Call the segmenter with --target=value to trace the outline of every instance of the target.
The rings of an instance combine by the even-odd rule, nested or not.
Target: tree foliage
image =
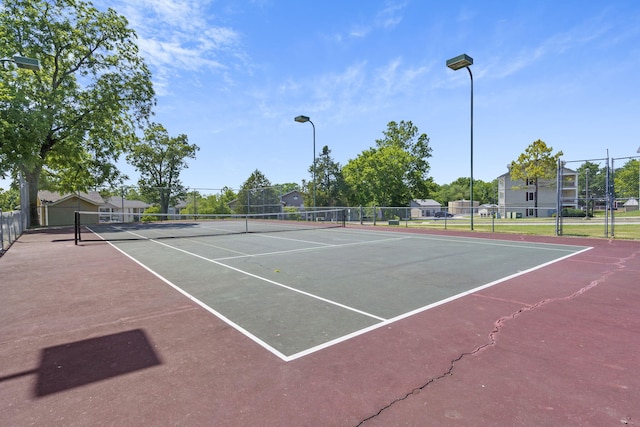
[[[134,139],[136,126],[148,118],[155,102],[150,73],[138,51],[135,32],[129,28],[127,20],[111,9],[102,12],[83,0],[4,0],[0,14],[0,52],[3,56],[16,54],[39,59],[41,71],[14,70],[1,73],[0,108],[2,130],[0,134],[0,174],[23,174],[29,185],[30,216],[33,225],[38,221],[36,204],[41,172],[48,175],[47,183],[54,189],[62,192],[82,190],[117,180],[119,172],[113,163]]]
[[[425,134],[419,134],[418,129],[411,121],[397,123],[393,121],[388,123],[387,128],[383,133],[384,138],[376,140],[376,147],[364,151],[343,168],[343,174],[345,182],[349,187],[348,194],[349,203],[358,205],[405,206],[414,198],[426,198],[433,185],[432,181],[427,177],[430,166],[426,159],[431,157],[431,149],[429,145],[429,137]]]
[[[640,197],[639,190],[640,192],[640,160],[633,159],[628,161],[620,168],[615,170],[614,179],[614,184],[616,197],[623,198]]]
[[[260,170],[256,169],[244,183],[238,193],[237,202],[235,210],[238,213],[261,213],[280,212],[281,210],[279,190],[273,186],[266,176]]]
[[[450,183],[438,186],[436,191],[433,194],[433,198],[444,206],[447,206],[450,201],[464,200],[468,199],[470,192],[470,177],[461,177]],[[480,205],[485,204],[497,204],[497,179],[489,182],[474,179],[474,201],[477,201]]]
[[[578,184],[579,206],[593,208],[593,200],[604,200],[606,193],[606,167],[599,167],[599,165],[595,163],[587,161],[577,168],[576,172],[578,173]]]
[[[160,213],[167,213],[169,204],[185,196],[186,191],[180,180],[180,172],[188,167],[186,159],[195,159],[196,153],[199,149],[198,145],[188,143],[187,135],[181,134],[176,137],[170,137],[167,130],[161,125],[156,123],[151,123],[149,127],[145,129],[143,139],[136,142],[127,156],[128,162],[134,166],[141,175],[138,182],[142,195],[152,202],[160,204]]]
[[[181,214],[231,214],[232,212],[229,203],[236,199],[237,195],[233,190],[227,187],[224,187],[219,194],[212,194],[205,197],[196,191],[189,192],[186,197],[187,203],[187,207],[181,210]]]
[[[0,211],[11,211],[20,208],[20,194],[19,190],[15,188],[11,188],[4,192],[0,187]]]
[[[556,173],[558,160],[563,154],[561,151],[552,155],[553,148],[547,146],[544,141],[538,139],[529,145],[516,161],[511,162],[510,172],[512,180],[518,180],[528,182],[533,182],[535,189],[534,197],[535,215],[538,216],[538,193],[541,180],[550,180],[556,177]]]
[[[345,185],[342,173],[341,165],[331,157],[331,151],[328,146],[324,146],[316,161],[315,168],[316,185],[315,189],[316,193],[316,206],[339,206],[344,204],[342,197]],[[306,203],[309,207],[313,205],[313,187],[310,185],[307,192]],[[313,164],[309,169],[310,174],[312,172]]]

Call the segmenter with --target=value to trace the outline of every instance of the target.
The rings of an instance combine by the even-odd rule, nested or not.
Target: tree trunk
[[[167,215],[168,211],[170,198],[170,194],[167,194],[171,191],[169,189],[161,188],[160,189],[160,212]]]
[[[25,174],[25,178],[27,182],[28,186],[29,210],[29,220],[28,227],[36,227],[40,226],[40,222],[38,212],[38,194],[39,184],[40,168],[36,167],[35,170],[30,171]]]

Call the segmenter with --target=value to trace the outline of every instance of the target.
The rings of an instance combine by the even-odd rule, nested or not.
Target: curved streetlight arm
[[[316,132],[314,123],[310,119],[310,118],[306,116],[301,115],[294,118],[295,122],[304,123],[308,122],[311,123],[313,130],[313,164],[312,168],[313,190],[313,209],[315,213],[316,207],[316,181],[315,177],[316,171],[316,141],[315,143],[316,138],[315,134]]]

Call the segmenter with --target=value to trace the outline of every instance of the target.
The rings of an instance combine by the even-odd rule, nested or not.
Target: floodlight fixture
[[[20,68],[29,70],[36,71],[40,70],[39,60],[31,58],[19,56],[13,56],[13,62]]]
[[[465,54],[457,56],[446,61],[446,66],[452,70],[456,70],[467,67],[473,64],[473,59],[469,56]]]
[[[36,59],[25,57],[17,56],[12,57],[14,58],[4,58],[0,59],[1,62],[13,62],[18,68],[30,70],[35,71],[40,71],[40,66],[39,61]]]
[[[40,70],[40,65],[38,60],[31,58],[19,56],[16,55],[11,58],[4,58],[0,59],[1,62],[11,62],[15,63],[18,68],[36,71]]]

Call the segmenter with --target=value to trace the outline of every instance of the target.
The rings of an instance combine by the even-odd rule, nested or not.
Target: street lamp
[[[316,183],[315,179],[316,165],[316,160],[315,137],[315,126],[309,117],[301,115],[294,118],[295,122],[303,123],[310,122],[313,128],[313,164],[312,168],[313,188],[313,206],[314,214],[315,216],[316,204]]]
[[[15,63],[18,68],[26,69],[29,70],[36,71],[40,70],[39,60],[26,57],[19,56],[15,56],[12,58],[2,58],[1,61],[4,62],[11,62]]]
[[[470,56],[463,54],[446,61],[446,66],[453,70],[458,70],[465,67],[469,73],[471,81],[471,109],[470,132],[470,163],[471,167],[470,180],[470,211],[471,215],[470,226],[472,231],[474,229],[473,216],[473,76],[469,66],[473,64],[473,60]]]

